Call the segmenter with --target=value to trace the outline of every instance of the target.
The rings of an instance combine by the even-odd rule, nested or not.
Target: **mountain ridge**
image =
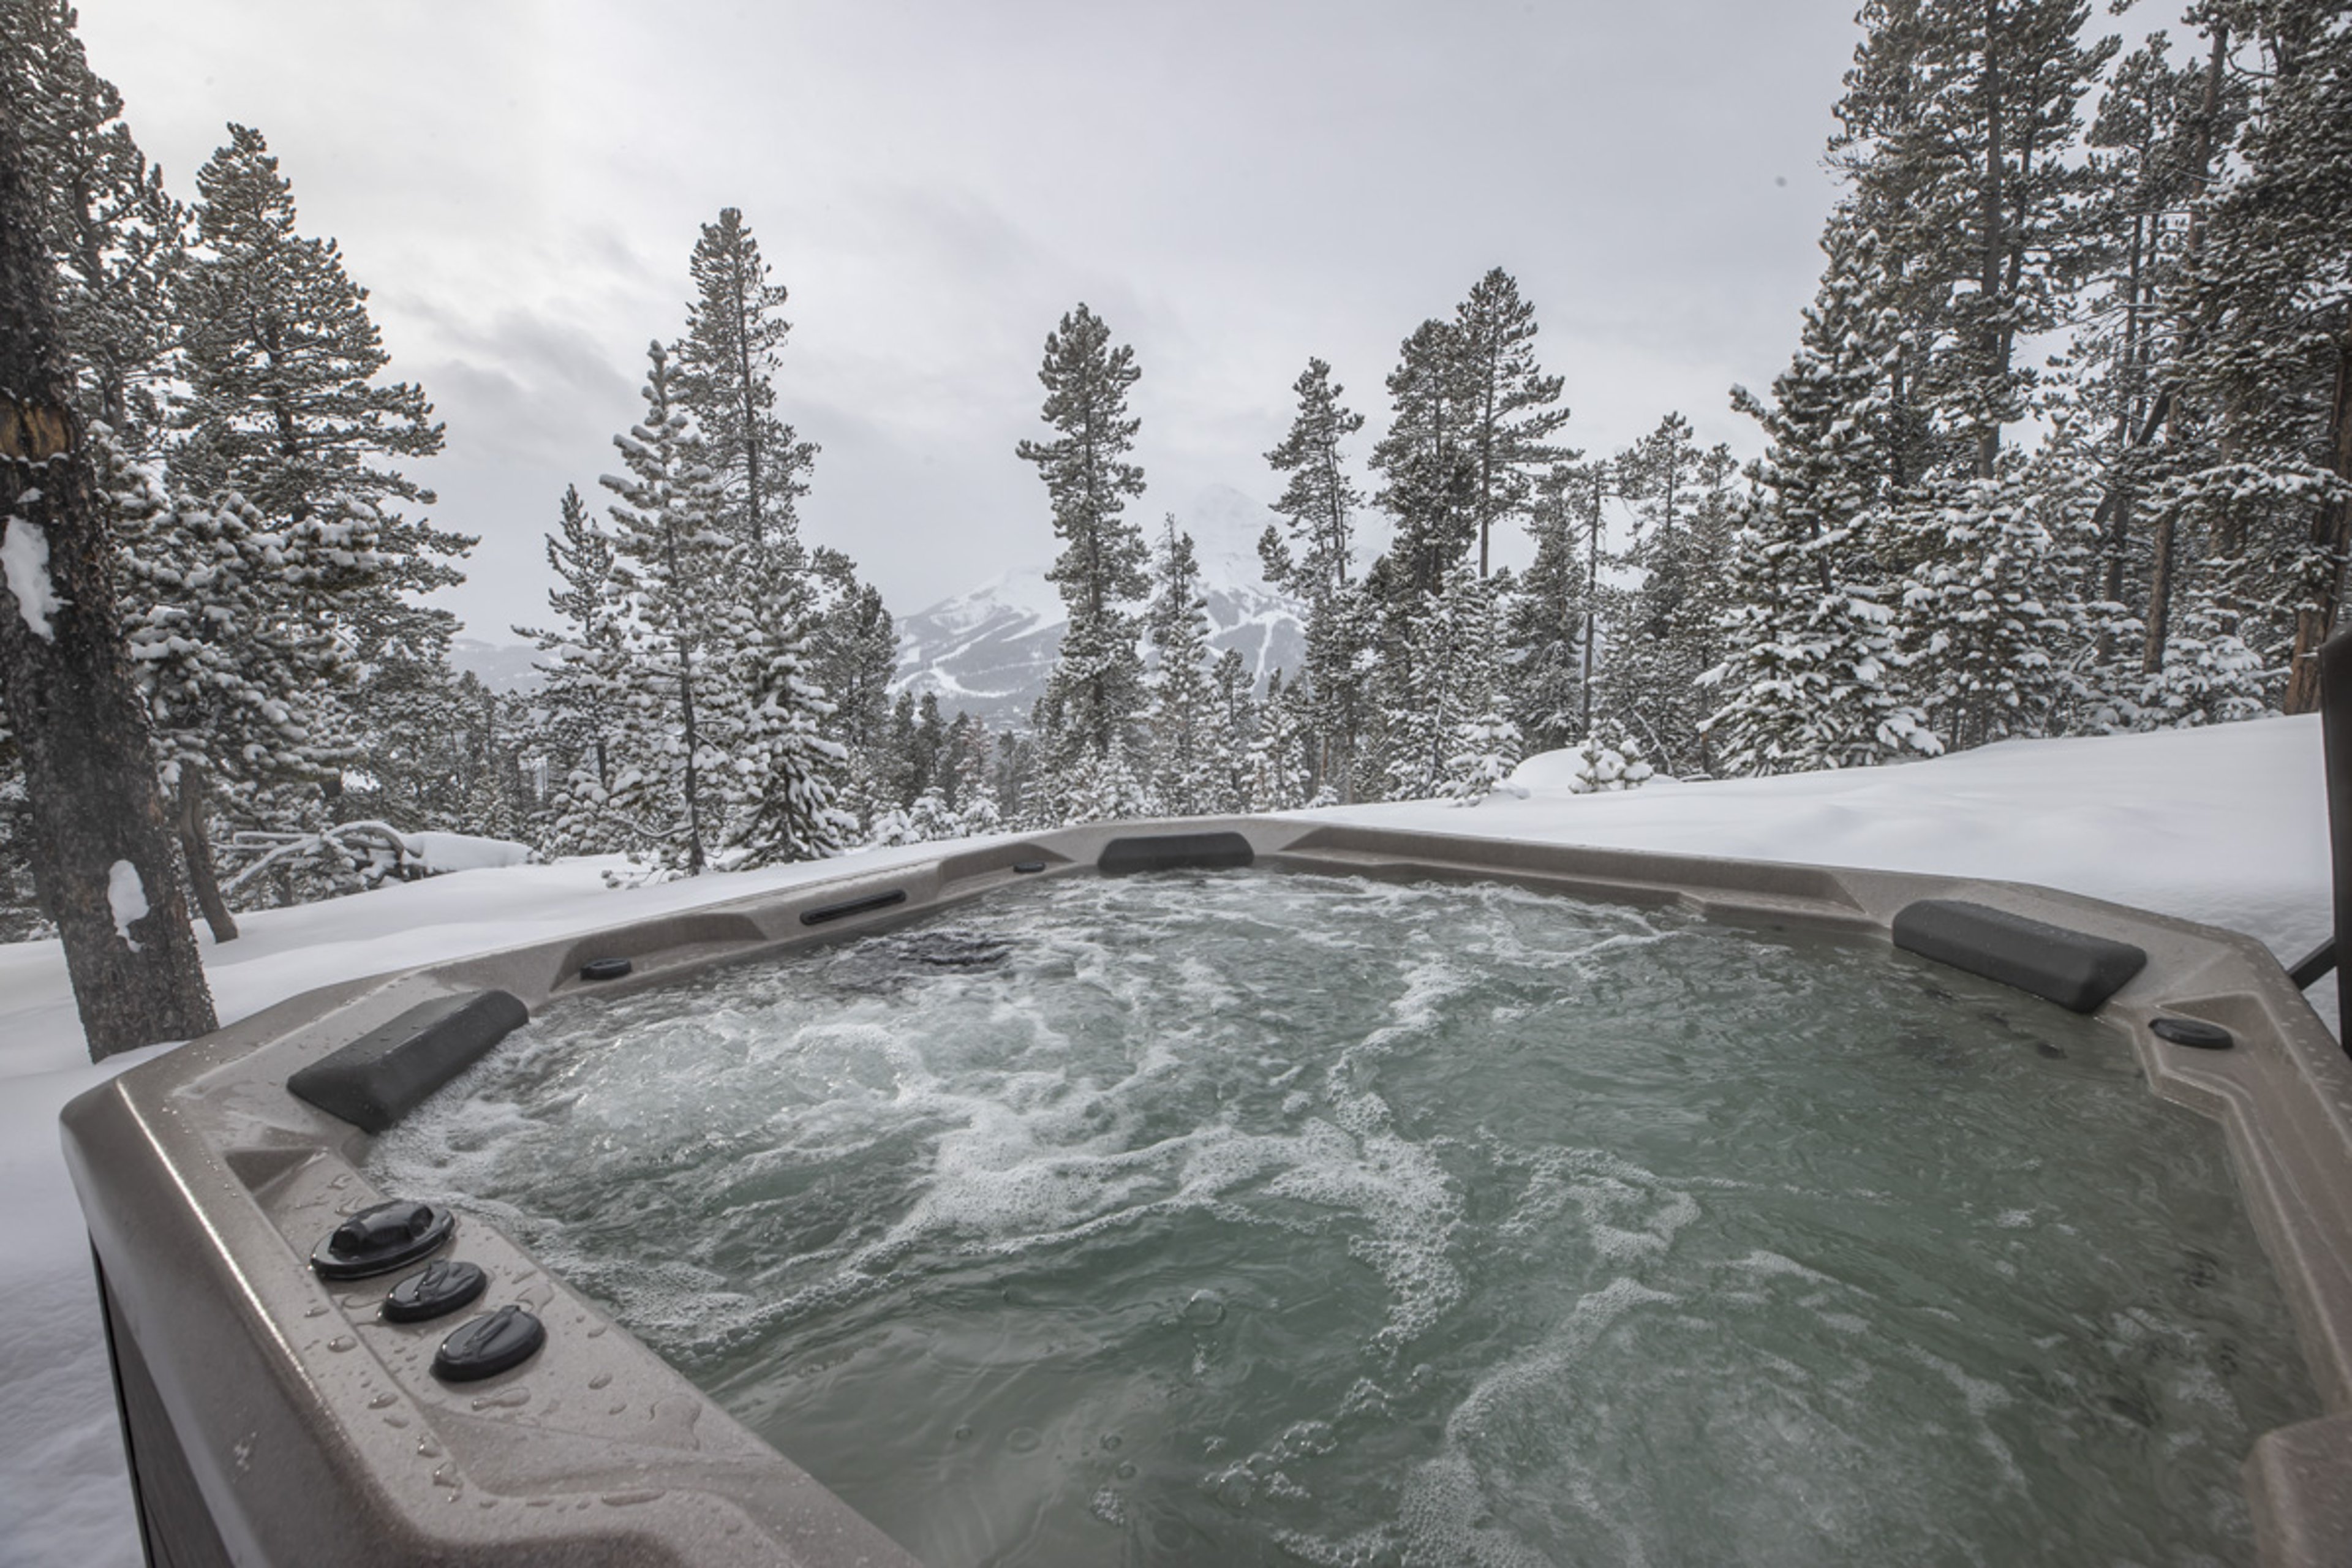
[[[995,728],[1027,729],[1034,702],[1043,695],[1068,620],[1057,590],[1040,568],[1017,568],[899,619],[899,662],[892,690],[936,696],[943,712],[967,711]],[[1273,669],[1297,670],[1304,658],[1304,617],[1299,606],[1265,583],[1255,546],[1258,536],[1277,515],[1229,486],[1211,486],[1176,518],[1178,529],[1193,538],[1214,648],[1240,650],[1260,691]],[[1146,531],[1156,550],[1156,528]]]

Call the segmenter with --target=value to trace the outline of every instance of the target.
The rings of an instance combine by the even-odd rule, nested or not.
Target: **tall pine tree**
[[[1143,492],[1143,469],[1127,459],[1140,424],[1128,413],[1127,393],[1139,376],[1130,347],[1112,343],[1108,327],[1081,302],[1047,337],[1040,379],[1046,391],[1042,415],[1053,437],[1019,443],[1017,456],[1035,466],[1047,489],[1061,552],[1049,572],[1068,611],[1068,624],[1039,712],[1049,787],[1084,795],[1088,814],[1124,809],[1139,796],[1130,750],[1144,696],[1138,618],[1129,605],[1148,592],[1147,550],[1139,530],[1122,515],[1127,501]]]
[[[627,470],[599,480],[616,498],[610,507],[615,581],[628,598],[632,627],[629,686],[620,737],[622,760],[610,795],[611,809],[632,826],[633,836],[665,869],[699,875],[724,821],[713,775],[725,763],[715,730],[723,726],[726,648],[714,647],[713,604],[706,590],[726,569],[729,541],[716,522],[717,488],[689,417],[678,400],[675,371],[667,350],[657,342],[650,344],[641,423],[614,438]]]

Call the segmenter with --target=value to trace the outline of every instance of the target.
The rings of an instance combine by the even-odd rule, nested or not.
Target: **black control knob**
[[[454,1214],[443,1207],[407,1200],[392,1200],[362,1210],[344,1220],[312,1252],[312,1267],[320,1277],[331,1279],[362,1279],[393,1271],[432,1253],[446,1240],[454,1229]]]

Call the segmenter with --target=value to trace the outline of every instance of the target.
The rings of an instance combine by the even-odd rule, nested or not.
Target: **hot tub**
[[[2242,1530],[2272,1563],[2339,1562],[2347,1553],[2352,1302],[2352,1072],[2274,962],[2246,939],[2038,889],[1248,819],[1076,830],[303,997],[125,1076],[68,1109],[68,1142],[104,1279],[142,1508],[156,1561],[864,1562],[1028,1560],[1599,1556],[2070,1558],[2054,1517],[2153,1556],[2208,1515],[2244,1443]],[[369,1134],[286,1089],[287,1079],[430,1000],[515,995],[539,1018],[423,1110]],[[394,1194],[457,1208],[456,1237],[431,1251],[486,1271],[480,1301],[433,1322],[382,1321],[387,1284],[320,1279],[310,1255],[343,1218]],[[1128,1043],[1081,1060],[1064,1003],[1013,1000],[1020,971],[1071,964],[1080,918],[1108,926],[1084,1011],[1124,987]],[[453,1325],[509,1304],[544,1323],[544,1345],[509,1372],[453,1383],[430,1369]],[[647,1050],[750,1071],[652,1094],[589,1045],[604,1015]],[[1916,1100],[1920,1131],[1826,1185],[1807,1173],[1841,1126],[1882,1122]],[[2100,1447],[2148,1456],[2137,1501],[2072,1490],[2065,1473]],[[1489,1054],[1395,1032],[1420,995],[1484,1020]],[[2067,943],[2147,955],[2105,1002],[2074,992]],[[2090,1021],[1914,953],[1888,953],[1890,931],[1908,946],[2096,1007]],[[1679,1470],[1695,1535],[1643,1522],[1657,1477]],[[890,1067],[890,1019],[946,1031]],[[1254,1047],[1208,1037],[1228,1014],[1265,1015]],[[1859,1399],[1885,1430],[1804,1418]],[[776,1451],[794,1452],[890,1528],[889,1535]],[[1306,977],[1301,996],[1270,999],[1252,965]],[[1412,954],[1411,937],[1452,925],[1469,946]],[[1664,984],[1721,1015],[1665,1018]],[[1884,1079],[1892,1103],[1843,1100],[1860,1078]],[[2220,1137],[2146,1098],[2157,1093],[2220,1121]],[[712,1240],[669,1222],[700,1201]],[[1380,969],[1385,921],[1406,968]],[[1098,884],[1095,869],[1180,874]],[[403,1085],[401,1108],[456,1073]],[[1188,957],[1185,930],[1228,956]]]

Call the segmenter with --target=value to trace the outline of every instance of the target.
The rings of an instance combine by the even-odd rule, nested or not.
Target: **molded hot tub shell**
[[[468,1216],[442,1252],[480,1265],[492,1281],[478,1308],[520,1301],[545,1321],[546,1346],[520,1367],[478,1383],[442,1384],[428,1370],[436,1346],[464,1317],[394,1325],[375,1310],[397,1275],[331,1284],[310,1269],[310,1250],[343,1216],[383,1198],[360,1174],[370,1135],[289,1091],[288,1078],[425,1003],[486,991],[508,992],[533,1011],[562,996],[654,986],[695,971],[884,929],[1034,876],[1247,864],[1346,874],[1497,879],[1602,901],[1683,907],[1707,918],[1891,938],[1904,911],[1928,900],[1977,907],[1938,939],[2004,962],[1969,922],[2026,931],[2020,920],[2142,950],[2148,961],[2096,1010],[2129,1036],[2154,1091],[2221,1122],[2243,1199],[2287,1299],[2324,1415],[2263,1435],[2242,1466],[2261,1558],[2278,1567],[2352,1563],[2352,1064],[2265,948],[2240,934],[2021,885],[1532,844],[1280,818],[1110,824],[1010,839],[570,938],[326,987],[287,1001],[122,1075],[66,1108],[65,1151],[91,1229],[143,1531],[154,1563],[793,1564],[904,1566],[913,1559],[859,1515],[745,1428],[490,1225]],[[2147,1026],[2161,1015],[2222,1026],[2235,1048],[2200,1049],[2160,1039]],[[625,978],[583,980],[589,960],[628,958]]]

